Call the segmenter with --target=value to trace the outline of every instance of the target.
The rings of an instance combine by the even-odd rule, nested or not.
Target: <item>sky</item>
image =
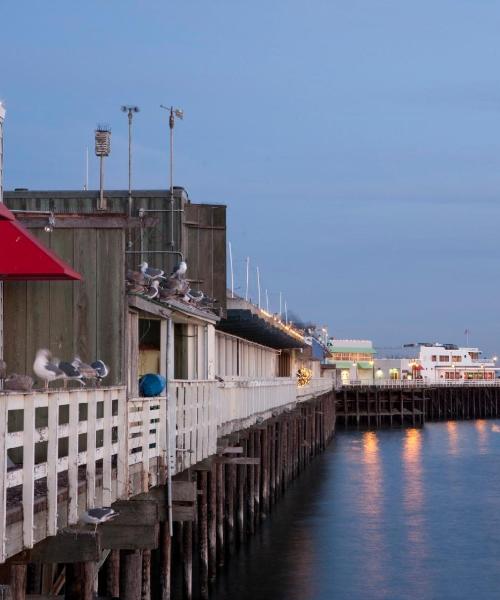
[[[232,243],[237,291],[244,292],[245,257],[250,256],[252,299],[256,299],[255,266],[260,268],[262,290],[267,289],[272,311],[277,311],[280,290],[294,314],[327,326],[334,337],[371,339],[390,354],[404,343],[422,341],[465,343],[465,329],[470,330],[470,343],[481,346],[487,355],[500,352],[500,74],[500,3],[489,0],[253,0],[185,0],[175,3],[168,0],[87,0],[81,3],[2,0],[0,11],[0,96],[8,108],[5,132],[5,188],[81,189],[84,183],[86,146],[93,150],[93,132],[98,122],[112,127],[112,153],[106,164],[106,187],[120,190],[127,187],[127,121],[119,106],[134,103],[142,110],[134,119],[133,186],[140,189],[156,189],[168,186],[168,122],[159,104],[182,106],[186,118],[175,127],[175,184],[185,187],[193,201],[223,203],[228,205],[228,240]],[[98,187],[98,163],[91,154],[90,187]]]

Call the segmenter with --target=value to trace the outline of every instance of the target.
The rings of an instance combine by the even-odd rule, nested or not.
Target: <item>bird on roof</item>
[[[187,271],[187,264],[185,261],[181,261],[181,262],[177,264],[172,272],[169,277],[173,277],[178,278],[184,277]]]
[[[13,391],[27,392],[31,392],[33,387],[33,378],[28,375],[22,375],[14,373],[8,376],[4,381],[4,390]]]
[[[150,285],[148,289],[145,293],[144,296],[149,299],[153,299],[157,297],[159,293],[159,285],[160,285],[158,280],[153,280]]]
[[[66,375],[62,369],[60,369],[56,362],[53,361],[50,351],[46,349],[39,349],[36,354],[35,360],[33,366],[33,370],[36,376],[45,382],[45,389],[48,389],[49,382],[59,379],[64,379]]]
[[[126,276],[127,281],[131,283],[139,284],[140,285],[144,285],[147,283],[145,275],[140,271],[128,270]]]
[[[147,278],[145,279],[153,280],[163,278],[164,272],[163,270],[149,267],[148,262],[142,262],[139,266],[142,274]]]
[[[97,526],[101,524],[109,521],[117,517],[120,514],[113,509],[109,507],[101,507],[97,508],[93,508],[89,509],[83,513],[79,519],[81,523],[95,526],[94,533],[97,529]]]
[[[197,304],[201,302],[205,296],[203,292],[201,291],[191,293],[191,289],[190,291],[188,291],[186,295],[188,299],[187,301],[193,302],[193,303]]]
[[[72,363],[65,361],[58,361],[58,367],[65,373],[66,377],[64,380],[64,386],[66,387],[68,380],[72,380],[77,381],[83,386],[85,386],[82,375],[78,368],[75,367]]]
[[[106,364],[101,360],[97,360],[93,362],[92,362],[90,366],[95,370],[97,377],[98,382],[99,382],[103,379],[108,376],[109,372],[109,370]]]

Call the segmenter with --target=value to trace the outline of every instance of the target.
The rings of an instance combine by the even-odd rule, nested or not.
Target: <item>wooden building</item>
[[[127,193],[107,192],[107,211],[96,211],[97,192],[6,192],[5,200],[26,227],[84,277],[78,282],[7,282],[4,286],[4,355],[10,372],[30,373],[36,349],[47,346],[58,358],[69,360],[77,353],[86,363],[100,357],[110,366],[110,375],[102,387],[70,385],[67,390],[52,383],[50,391],[40,390],[40,381],[32,393],[0,392],[0,474],[0,563],[12,558],[24,567],[31,560],[66,562],[66,577],[73,577],[72,563],[100,565],[110,550],[122,550],[125,568],[133,553],[168,547],[173,522],[193,523],[196,497],[192,468],[218,455],[229,437],[332,390],[331,381],[318,376],[303,387],[297,387],[296,368],[311,361],[304,335],[248,303],[226,299],[225,206],[191,204],[184,190],[177,189],[173,208],[166,192],[134,192],[133,215],[127,215]],[[217,300],[210,309],[179,297],[158,302],[142,293],[125,293],[126,270],[143,260],[168,271],[181,257],[187,261],[191,285]],[[88,508],[114,504],[122,515],[116,526],[110,524],[89,536],[76,523]],[[168,387],[158,396],[149,399],[140,395],[138,379],[147,372],[165,375]],[[257,465],[255,457],[223,458],[227,462]],[[71,536],[60,545],[65,527],[71,527]],[[47,588],[55,589],[53,571]],[[47,228],[48,218],[53,215],[55,223]]]

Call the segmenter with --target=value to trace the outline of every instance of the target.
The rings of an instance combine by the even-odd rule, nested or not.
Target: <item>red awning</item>
[[[81,276],[27,231],[15,218],[14,214],[0,201],[0,280],[14,281],[37,280],[81,280]]]

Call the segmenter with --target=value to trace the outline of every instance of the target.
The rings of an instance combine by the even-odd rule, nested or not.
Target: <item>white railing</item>
[[[315,396],[332,391],[334,386],[332,378],[322,377],[317,378],[313,378],[310,383],[302,387],[297,387],[297,396],[300,401],[304,401],[309,399]]]
[[[237,430],[249,425],[249,419],[254,421],[261,416],[268,416],[275,410],[332,390],[333,386],[332,380],[324,378],[315,379],[305,386],[298,389],[295,378],[275,378],[270,380],[234,380],[221,382],[211,381],[170,381],[169,386],[170,394],[175,398],[177,427],[177,461],[176,470],[180,471],[215,453],[217,449],[217,438],[219,434]]]
[[[95,506],[109,506],[117,499],[130,497],[165,481],[167,461],[172,474],[183,470],[217,452],[217,437],[224,426],[228,432],[240,429],[257,420],[259,416],[266,418],[276,409],[290,405],[332,389],[332,380],[313,380],[304,388],[297,388],[295,378],[277,378],[272,380],[198,381],[172,381],[169,385],[169,397],[127,399],[125,387],[40,391],[25,394],[6,392],[0,393],[0,451],[5,459],[0,462],[0,562],[47,537],[55,535],[60,528],[77,523],[82,512]]]
[[[460,386],[479,387],[483,386],[494,387],[500,387],[500,379],[484,380],[464,380],[460,379],[454,380],[443,380],[434,382],[426,381],[420,379],[410,380],[394,380],[376,379],[374,382],[370,380],[364,381],[355,380],[348,383],[344,383],[339,387],[374,387],[412,388],[431,387],[455,387]]]
[[[95,505],[98,486],[101,504],[109,506],[115,499],[127,496],[128,486],[128,463],[120,457],[127,455],[126,393],[123,387],[101,389],[37,392],[22,394],[0,393],[0,455],[5,458],[0,463],[0,562],[24,548],[30,548],[42,538],[56,534],[58,527],[58,501],[59,485],[67,489],[67,524],[71,525],[78,521],[79,512]],[[7,511],[17,503],[22,500],[22,533],[17,536],[6,536]],[[41,494],[46,500],[45,522],[35,524],[35,501]],[[86,483],[84,509],[79,502],[79,487],[83,477]],[[96,468],[96,461],[102,461],[98,472]],[[85,466],[85,474],[81,473],[81,466]]]

